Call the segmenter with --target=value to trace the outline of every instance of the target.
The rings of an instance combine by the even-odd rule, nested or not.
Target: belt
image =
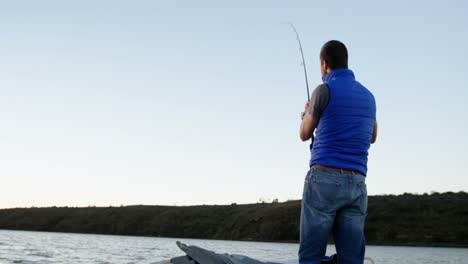
[[[330,167],[318,164],[315,164],[310,167],[312,168],[316,168],[328,170],[342,173],[342,174],[346,173],[347,174],[351,174],[365,176],[361,173],[356,171],[351,170],[341,169]]]

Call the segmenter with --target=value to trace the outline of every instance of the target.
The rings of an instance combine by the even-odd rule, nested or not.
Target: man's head
[[[335,69],[342,68],[348,68],[348,54],[346,46],[341,42],[336,40],[332,40],[325,43],[322,47],[320,53],[320,59],[321,69],[322,75],[325,75],[331,71]]]

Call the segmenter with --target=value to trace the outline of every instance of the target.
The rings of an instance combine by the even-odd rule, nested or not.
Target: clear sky
[[[350,65],[358,80],[374,93],[378,105],[379,139],[370,149],[368,180],[369,195],[435,192],[468,190],[468,126],[467,122],[468,18],[468,1],[1,1],[0,8],[0,207],[160,204],[174,205],[248,203],[277,198],[281,201],[300,198],[309,157],[307,143],[300,142],[298,130],[306,96],[300,56],[294,34],[284,22],[294,22],[301,36],[312,89],[321,83],[318,56],[321,45],[332,38],[343,41],[349,49]]]

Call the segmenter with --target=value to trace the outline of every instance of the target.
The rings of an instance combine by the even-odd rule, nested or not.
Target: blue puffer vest
[[[358,82],[356,81],[352,70],[341,68],[332,71],[323,77],[323,81],[329,86],[330,96],[329,102],[319,121],[316,131],[315,139],[311,149],[311,156],[310,165],[318,164],[335,168],[351,170],[367,175],[367,158],[373,131],[373,127],[376,116],[376,105],[374,97],[371,92]]]

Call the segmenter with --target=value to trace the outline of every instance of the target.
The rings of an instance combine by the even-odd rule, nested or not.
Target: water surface
[[[292,243],[275,243],[208,240],[165,238],[120,236],[83,234],[38,232],[0,230],[0,264],[19,263],[89,263],[153,263],[171,258],[183,254],[174,243],[179,240],[187,244],[195,245],[221,253],[240,254],[263,260],[292,263],[297,259],[298,244]],[[468,249],[452,248],[410,247],[379,246],[368,246],[365,253],[377,263],[427,264],[438,263],[450,264],[455,263],[468,263]],[[334,245],[329,245],[326,254],[331,254],[335,252]]]

